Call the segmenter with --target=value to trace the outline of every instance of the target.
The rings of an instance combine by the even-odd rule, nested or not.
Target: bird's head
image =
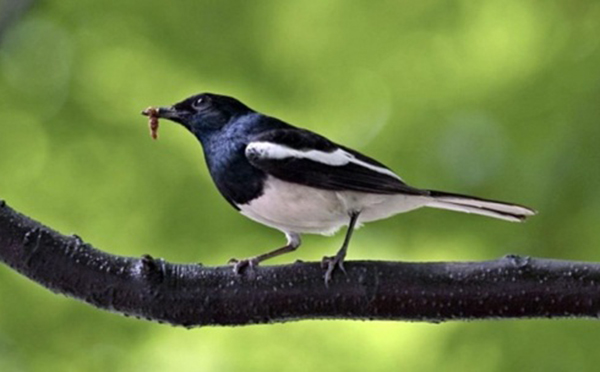
[[[201,136],[202,134],[220,130],[232,119],[246,114],[252,112],[252,110],[239,101],[231,97],[207,93],[202,93],[187,98],[169,107],[158,107],[155,111],[155,116],[173,121],[182,125],[196,135]],[[146,109],[142,114],[147,116],[151,114]]]

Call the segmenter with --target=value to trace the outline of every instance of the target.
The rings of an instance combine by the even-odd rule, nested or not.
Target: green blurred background
[[[283,235],[243,218],[220,197],[207,174],[198,142],[182,128],[164,121],[157,143],[149,138],[146,119],[138,114],[146,106],[170,104],[197,92],[208,91],[232,95],[259,110],[316,131],[380,159],[414,185],[524,203],[541,212],[524,225],[443,211],[422,210],[369,225],[355,235],[348,259],[415,260],[490,260],[508,253],[600,262],[600,171],[600,2],[589,0],[541,1],[505,0],[465,1],[180,1],[135,0],[84,1],[35,1],[19,18],[7,12],[26,0],[0,0],[0,18],[5,25],[0,47],[0,196],[13,207],[65,233],[76,233],[104,251],[133,257],[147,253],[173,261],[223,265],[229,258],[253,255],[283,243]],[[286,324],[186,330],[115,315],[49,292],[5,267],[0,267],[0,371],[302,371],[309,370],[372,371],[401,370],[428,371],[595,371],[600,363],[600,324],[589,320],[456,322],[437,325],[396,322],[306,321]],[[273,263],[318,259],[338,249],[342,236],[330,238],[307,236],[301,249]]]

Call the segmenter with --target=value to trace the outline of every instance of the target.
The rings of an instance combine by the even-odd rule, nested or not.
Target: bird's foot
[[[325,285],[328,286],[330,281],[331,281],[332,275],[336,268],[339,268],[346,275],[346,271],[344,265],[345,252],[338,252],[335,256],[331,257],[326,256],[322,258],[321,264],[322,268],[327,268],[324,277],[325,281]]]
[[[234,273],[236,274],[240,274],[246,270],[247,269],[252,269],[258,266],[259,262],[254,256],[253,258],[239,259],[240,260],[233,258],[228,261],[228,265],[232,265]]]

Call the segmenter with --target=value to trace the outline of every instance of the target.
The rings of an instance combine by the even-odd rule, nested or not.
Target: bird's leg
[[[295,250],[300,246],[301,242],[300,236],[295,233],[286,233],[287,243],[286,245],[282,247],[269,252],[252,257],[244,259],[231,259],[228,263],[233,265],[233,269],[235,273],[239,273],[247,267],[253,267],[258,266],[259,263],[265,260],[287,253],[291,252]]]
[[[350,220],[344,241],[342,246],[334,257],[323,257],[323,265],[327,265],[327,269],[325,275],[325,284],[328,285],[331,279],[333,272],[337,266],[345,273],[345,269],[343,263],[346,255],[350,240],[359,216],[360,212],[352,212],[350,215]]]

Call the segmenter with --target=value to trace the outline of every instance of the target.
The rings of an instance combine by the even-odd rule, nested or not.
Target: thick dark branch
[[[465,263],[430,263],[346,262],[347,276],[337,271],[328,289],[324,284],[320,263],[297,263],[289,265],[260,267],[236,276],[229,267],[212,267],[172,264],[150,258],[127,258],[107,254],[94,249],[77,238],[62,235],[16,212],[0,201],[0,260],[27,277],[56,292],[80,299],[97,307],[153,320],[186,326],[209,325],[235,325],[321,318],[441,321],[455,319],[558,317],[597,317],[600,310],[600,264],[525,258],[509,256],[493,261]]]

